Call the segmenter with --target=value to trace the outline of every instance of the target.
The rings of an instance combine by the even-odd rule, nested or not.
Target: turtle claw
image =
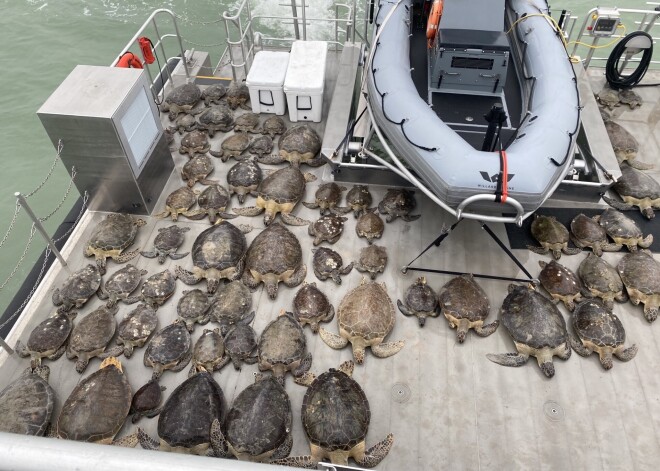
[[[504,354],[487,354],[486,356],[489,360],[493,362],[504,366],[515,367],[519,367],[527,363],[529,356],[524,354],[516,353],[508,353]]]
[[[160,446],[159,442],[150,437],[145,431],[138,427],[137,434],[137,438],[139,443],[143,449],[148,450],[159,450]]]
[[[591,356],[592,351],[586,348],[579,339],[572,335],[569,335],[569,342],[572,349],[579,355],[583,357]]]
[[[376,466],[386,457],[394,443],[394,437],[392,433],[389,433],[385,439],[366,450],[362,456],[358,456],[354,458],[358,465],[367,468],[372,468]]]
[[[618,201],[605,195],[602,195],[602,199],[609,205],[612,207],[621,211],[628,211],[633,210],[635,209],[634,205]]]
[[[317,462],[313,460],[312,456],[306,455],[308,456],[286,457],[288,458],[277,459],[270,461],[270,464],[274,464],[279,465],[288,466],[306,469],[317,469]]]

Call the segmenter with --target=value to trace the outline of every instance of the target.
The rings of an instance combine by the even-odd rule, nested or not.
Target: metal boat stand
[[[412,267],[411,265],[434,246],[439,247],[443,241],[447,238],[463,219],[459,219],[447,229],[443,228],[439,236],[411,261],[400,270],[405,275],[410,270],[431,273],[436,273],[454,275],[458,275],[470,274],[477,278],[528,283],[538,285],[539,281],[530,274],[524,266],[487,225],[484,221],[478,220],[479,224],[507,255],[523,272],[527,277],[527,279],[515,278],[484,274],[470,273],[419,267]]]

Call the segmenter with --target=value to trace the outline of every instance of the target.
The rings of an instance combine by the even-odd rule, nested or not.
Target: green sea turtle
[[[340,285],[342,281],[340,276],[349,274],[352,270],[354,266],[353,262],[342,268],[343,260],[340,254],[335,251],[325,247],[318,248],[313,248],[312,251],[314,254],[312,264],[313,270],[317,278],[322,281],[331,278],[338,285]]]
[[[224,84],[218,83],[219,84],[214,84],[207,87],[202,91],[201,99],[204,101],[206,106],[210,106],[213,104],[220,104],[222,98],[224,98],[227,92],[227,88]]]
[[[180,143],[179,152],[181,154],[188,154],[190,158],[194,157],[197,154],[204,154],[210,151],[210,146],[207,134],[198,129],[185,134],[182,138]]]
[[[581,301],[583,297],[583,286],[577,275],[567,268],[553,260],[548,263],[539,260],[539,264],[542,269],[539,275],[539,280],[541,284],[551,296],[553,300],[563,302],[567,309],[572,312],[575,307],[575,303]]]
[[[215,293],[210,311],[211,318],[221,326],[224,330],[228,330],[232,326],[241,322],[248,324],[254,319],[255,312],[251,311],[252,303],[252,294],[248,287],[240,280],[235,280],[228,283],[220,284]]]
[[[286,161],[290,162],[293,167],[299,167],[302,163],[315,167],[321,166],[326,163],[326,158],[319,154],[321,147],[321,137],[308,125],[304,124],[290,128],[281,135],[278,142],[279,154],[269,155],[259,159],[260,163],[271,164],[277,164]]]
[[[440,312],[438,308],[438,299],[436,294],[433,290],[427,283],[426,278],[422,276],[406,289],[404,296],[404,301],[397,300],[397,306],[400,312],[407,316],[417,317],[418,321],[420,327],[424,327],[427,317],[437,317]],[[457,326],[461,322],[456,322]]]
[[[256,363],[259,359],[257,351],[258,343],[257,335],[253,328],[249,325],[248,319],[244,319],[231,326],[222,326],[222,331],[225,331],[224,339],[225,351],[237,371],[241,371],[241,363],[252,364]]]
[[[247,158],[242,155],[250,146],[251,140],[247,133],[236,133],[224,139],[221,144],[221,147],[219,151],[210,151],[210,154],[215,157],[219,158],[225,163],[230,157],[234,157],[238,162]]]
[[[324,241],[334,245],[339,239],[343,231],[344,222],[348,219],[345,217],[334,215],[327,215],[320,218],[308,226],[308,234],[314,238],[313,243],[314,246],[318,246]]]
[[[356,218],[363,214],[369,207],[372,203],[372,196],[367,186],[363,185],[355,185],[347,192],[346,199],[348,205],[352,210]]]
[[[314,282],[309,284],[305,282],[295,295],[293,302],[293,317],[303,326],[308,323],[311,329],[314,334],[318,333],[320,322],[330,322],[334,317],[335,311],[327,296],[318,288]]]
[[[193,349],[192,364],[189,376],[196,374],[198,370],[202,369],[209,372],[220,371],[230,360],[229,356],[225,354],[225,347],[223,338],[220,334],[220,328],[212,329],[204,329],[202,334],[196,342]]]
[[[624,88],[619,91],[619,98],[620,102],[629,106],[632,111],[637,107],[641,106],[643,103],[643,101],[639,94],[635,92],[630,88]]]
[[[184,186],[175,190],[167,196],[165,204],[165,211],[154,215],[154,217],[163,218],[171,216],[172,221],[177,221],[180,214],[189,217],[195,217],[200,213],[196,210],[191,210],[197,201],[198,193],[187,186]]]
[[[177,310],[178,318],[185,323],[186,327],[191,334],[196,323],[203,325],[207,324],[210,320],[211,316],[209,311],[212,301],[207,294],[198,289],[183,291],[182,296],[179,300],[177,306]]]
[[[50,371],[48,367],[40,366],[35,368],[27,368],[22,375],[7,385],[0,393],[0,432],[12,433],[24,435],[43,436],[50,422],[56,397],[55,393],[48,381]]]
[[[271,116],[265,120],[262,126],[261,133],[268,136],[272,138],[276,135],[283,134],[287,129],[286,125],[284,121],[281,117],[274,115],[276,116]]]
[[[191,188],[198,182],[205,185],[212,185],[219,182],[206,178],[214,171],[214,167],[210,157],[205,154],[200,154],[195,156],[184,164],[181,171],[182,180],[187,183],[187,186]]]
[[[634,221],[617,210],[612,208],[607,208],[600,216],[598,222],[605,230],[610,237],[618,244],[625,245],[630,252],[636,251],[638,247],[645,248],[649,248],[653,242],[653,234],[648,234],[645,238],[638,225]]]
[[[616,107],[620,106],[620,101],[619,92],[613,89],[606,85],[599,93],[595,95],[595,97],[599,104],[611,110]]]
[[[213,184],[203,190],[198,197],[198,204],[200,208],[195,216],[189,216],[190,219],[200,219],[208,216],[212,225],[226,219],[234,219],[238,215],[231,213],[225,211],[230,201],[231,196],[228,190],[222,186],[217,184]]]
[[[603,252],[613,252],[618,251],[622,248],[622,244],[609,243],[605,229],[598,224],[599,216],[595,216],[591,219],[580,212],[571,222],[571,239],[577,247],[582,248],[590,247],[595,255],[601,256]]]
[[[160,404],[162,400],[162,393],[166,388],[163,386],[159,385],[157,380],[151,380],[148,382],[135,392],[132,399],[129,414],[132,423],[137,423],[141,417],[153,418],[161,412]]]
[[[158,317],[154,308],[145,304],[140,304],[132,311],[126,315],[117,328],[117,335],[116,344],[123,346],[123,353],[126,358],[131,358],[135,347],[141,348],[147,341],[150,336],[156,329],[158,325]]]
[[[546,254],[550,251],[556,260],[560,259],[562,253],[569,255],[574,255],[581,252],[581,248],[569,248],[568,244],[570,236],[567,228],[553,216],[543,216],[536,214],[531,226],[531,231],[532,235],[542,246],[538,247],[528,245],[527,248],[532,251],[539,254]]]
[[[365,237],[370,245],[372,244],[374,239],[381,237],[384,231],[385,226],[383,221],[377,213],[376,215],[376,208],[369,209],[363,210],[356,223],[356,232],[359,237]]]
[[[642,162],[636,159],[639,149],[639,145],[637,141],[624,127],[609,119],[605,124],[605,128],[608,134],[611,143],[620,166],[625,161],[631,166],[639,170],[647,170],[653,168],[655,165]]]
[[[301,202],[306,207],[312,209],[320,209],[321,216],[328,214],[343,214],[351,211],[351,207],[340,207],[338,206],[341,200],[342,192],[346,190],[346,188],[333,182],[329,182],[319,186],[315,193],[315,202]]]
[[[591,296],[595,296],[601,298],[609,309],[612,309],[614,300],[621,302],[626,302],[628,298],[621,278],[615,267],[612,266],[600,257],[590,253],[581,263],[578,268],[578,275],[587,291]]]
[[[413,221],[419,219],[421,215],[413,215],[409,214],[416,208],[416,201],[414,196],[414,192],[406,189],[388,189],[386,194],[377,207],[380,214],[386,215],[386,222],[391,222],[400,217],[407,222]]]
[[[229,86],[227,90],[226,96],[226,100],[231,109],[235,110],[240,107],[244,109],[250,109],[247,103],[250,99],[249,90],[245,82],[240,82],[232,81]]]
[[[234,130],[236,132],[244,132],[257,133],[260,131],[258,129],[260,120],[258,114],[250,112],[241,115],[236,118]]]
[[[182,371],[188,364],[192,357],[192,341],[184,322],[177,320],[175,322],[165,327],[159,331],[153,336],[146,349],[144,355],[143,362],[145,366],[153,368],[152,380],[158,380],[163,372],[168,369],[174,372]]]
[[[57,311],[36,326],[31,332],[25,346],[18,340],[15,346],[15,351],[20,357],[31,357],[31,368],[36,368],[40,366],[43,358],[46,358],[52,361],[56,360],[62,356],[66,349],[66,343],[73,328],[73,319],[78,315],[76,311],[63,312]]]
[[[258,196],[257,190],[263,178],[262,171],[255,159],[250,159],[239,162],[229,169],[226,176],[228,184],[228,188],[231,195],[236,194],[240,204],[243,204],[247,195]]]
[[[651,253],[647,251],[638,251],[636,252],[627,254],[618,262],[617,269],[632,303],[638,305],[641,301],[644,305],[644,316],[648,322],[652,322],[657,319],[660,306],[660,264],[656,261]]]
[[[271,137],[267,135],[259,137],[252,141],[248,149],[248,153],[261,157],[266,154],[270,154],[272,152],[274,144]]]
[[[198,126],[198,123],[194,115],[188,114],[183,114],[176,118],[175,125],[169,128],[170,133],[177,132],[182,135],[186,132],[190,132],[196,130]]]
[[[154,240],[154,250],[147,252],[142,250],[141,255],[148,258],[157,258],[158,264],[164,264],[168,257],[173,260],[178,260],[187,256],[190,252],[176,253],[179,247],[183,244],[185,233],[189,231],[191,227],[181,227],[176,225],[172,225],[167,227],[162,227],[158,229],[158,233]]]
[[[102,286],[100,286],[97,292],[98,297],[102,300],[107,300],[107,307],[113,307],[117,302],[122,301],[127,304],[133,304],[141,298],[138,296],[133,297],[129,296],[138,288],[142,280],[142,276],[147,274],[147,270],[142,270],[137,268],[131,264],[129,264],[113,273]]]
[[[296,378],[309,370],[312,362],[312,354],[306,351],[306,338],[301,325],[289,312],[281,312],[279,316],[265,327],[261,335],[258,346],[258,366],[260,371],[271,370],[278,381],[284,386],[285,372],[290,371]]]
[[[193,83],[187,83],[173,89],[164,100],[161,109],[164,112],[169,112],[169,117],[170,121],[174,121],[180,113],[195,114],[194,108],[200,100],[202,96],[202,93],[198,86]]]
[[[388,260],[386,249],[384,246],[370,245],[361,249],[359,260],[353,264],[358,271],[369,273],[372,280],[375,279],[378,273],[383,273]]]
[[[202,130],[206,131],[209,137],[214,137],[215,133],[219,131],[225,133],[231,131],[234,127],[235,122],[232,111],[225,105],[219,106],[212,106],[208,108],[200,115],[198,127]]]
[[[149,277],[142,285],[140,299],[146,304],[155,309],[164,304],[166,300],[170,298],[174,294],[176,287],[176,277],[167,269]]]
[[[622,164],[621,167],[622,176],[613,184],[612,189],[622,198],[623,202],[618,201],[605,195],[602,196],[603,200],[608,203],[612,207],[621,211],[633,210],[636,206],[648,220],[655,217],[653,209],[660,209],[660,184],[653,178],[649,175],[626,164]]]
[[[115,333],[117,325],[114,316],[118,310],[118,306],[115,305],[111,308],[104,306],[98,308],[86,316],[79,320],[72,330],[66,351],[67,358],[71,360],[77,358],[75,368],[78,373],[83,373],[87,367],[91,359],[104,353],[108,356],[115,356],[120,354],[124,351],[122,347],[114,347],[106,352],[105,350]]]
[[[105,274],[106,268],[106,259],[110,258],[119,263],[124,263],[132,259],[139,254],[139,250],[128,252],[124,252],[134,241],[139,228],[147,223],[142,219],[136,218],[128,214],[110,213],[99,223],[95,226],[89,239],[84,248],[84,254],[89,257],[94,256],[101,275]]]
[[[85,267],[71,274],[60,287],[55,289],[52,295],[52,301],[55,306],[62,306],[57,310],[61,312],[66,312],[74,308],[81,308],[93,294],[97,293],[101,284],[101,274],[99,269],[96,265],[90,264]]]

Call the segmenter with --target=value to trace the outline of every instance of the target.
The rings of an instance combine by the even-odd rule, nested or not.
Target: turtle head
[[[649,207],[641,208],[641,211],[644,216],[649,220],[654,218],[655,216],[653,209],[650,205]]]
[[[105,368],[109,366],[113,366],[117,368],[120,372],[123,372],[122,366],[120,361],[115,357],[112,357],[112,356],[107,358],[101,363],[100,368],[101,369]]]
[[[219,284],[219,279],[215,278],[207,278],[207,290],[208,294],[214,294],[216,291]]]
[[[275,300],[277,296],[278,288],[278,281],[270,278],[271,277],[266,277],[263,279],[266,289],[267,293],[271,300]]]
[[[555,375],[555,371],[554,365],[552,361],[552,357],[548,358],[545,358],[541,356],[538,360],[539,367],[546,377],[551,378]]]
[[[419,316],[418,318],[418,322],[420,327],[424,327],[425,325],[426,320],[426,316]]]

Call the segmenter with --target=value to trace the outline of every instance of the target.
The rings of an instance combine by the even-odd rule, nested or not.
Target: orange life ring
[[[130,68],[143,69],[143,65],[139,58],[130,52],[126,52],[119,60],[116,65],[116,67],[126,68]]]
[[[443,8],[443,0],[434,0],[432,5],[431,10],[427,24],[426,34],[428,46],[430,48],[432,47],[434,40],[437,34],[438,27],[442,16]]]

